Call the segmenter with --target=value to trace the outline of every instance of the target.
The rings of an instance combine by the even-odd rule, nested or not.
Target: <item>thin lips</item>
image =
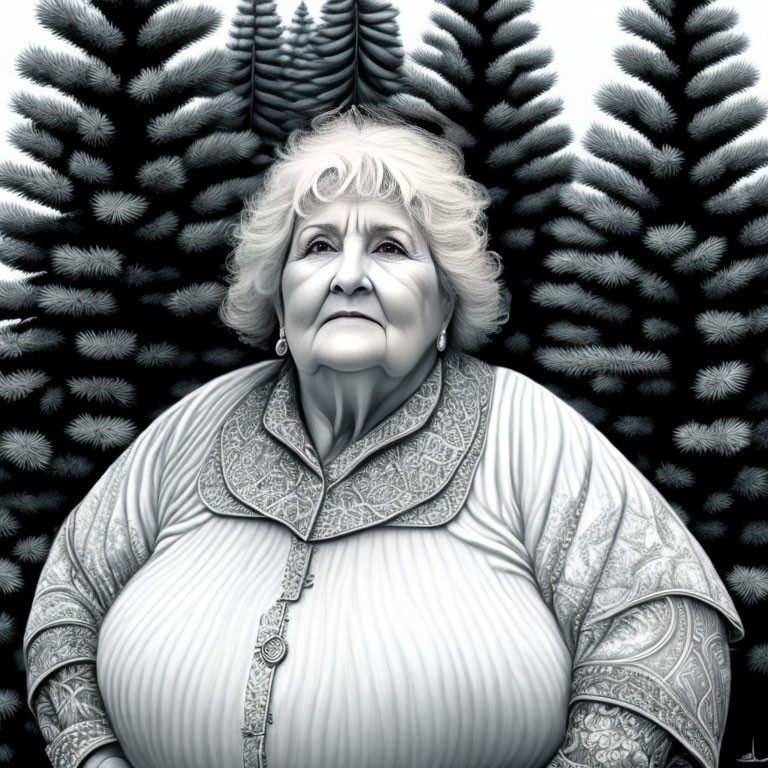
[[[356,311],[336,311],[327,317],[326,322],[333,319],[338,318],[355,317],[359,317],[374,322],[378,322],[371,317],[363,313]]]

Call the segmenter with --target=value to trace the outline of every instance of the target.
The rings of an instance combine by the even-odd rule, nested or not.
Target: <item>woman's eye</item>
[[[317,253],[324,253],[332,251],[333,247],[331,243],[325,240],[318,239],[310,242],[304,250],[304,254]]]
[[[395,242],[389,241],[382,241],[373,251],[377,253],[383,253],[389,255],[393,255],[406,256],[407,254],[404,248]]]

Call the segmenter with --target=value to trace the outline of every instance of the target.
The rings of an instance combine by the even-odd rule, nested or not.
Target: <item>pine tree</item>
[[[335,108],[353,105],[373,105],[381,103],[401,89],[401,70],[404,54],[399,35],[399,29],[396,19],[399,12],[388,0],[326,0],[321,10],[321,23],[312,39],[319,63],[311,83],[316,92],[301,106],[304,111],[316,113]]]
[[[285,111],[284,128],[288,133],[307,119],[301,107],[312,103],[316,89],[313,79],[319,65],[319,60],[315,45],[315,25],[304,0],[302,1],[297,8],[290,25],[281,52],[282,76],[286,89],[287,99],[291,105]]]
[[[469,175],[488,189],[492,202],[489,214],[490,247],[501,256],[511,300],[510,320],[501,336],[506,347],[496,344],[483,354],[508,366],[524,370],[532,368],[526,353],[536,332],[535,317],[529,298],[529,283],[543,273],[540,265],[549,245],[543,228],[560,210],[558,196],[572,177],[573,158],[565,151],[571,140],[571,129],[556,120],[562,110],[562,101],[550,94],[556,76],[547,68],[552,59],[551,50],[534,45],[539,31],[537,25],[526,16],[532,8],[531,0],[440,0],[441,6],[431,16],[436,28],[423,34],[424,48],[417,50],[406,68],[407,94],[393,98],[394,105],[410,110],[432,109],[442,114],[444,134],[462,147]]]
[[[659,486],[704,545],[729,586],[747,630],[747,640],[733,650],[734,686],[724,764],[746,751],[768,716],[768,705],[749,696],[751,686],[768,684],[768,627],[763,619],[768,602],[768,527],[764,521],[768,482],[768,389],[766,379],[768,188],[766,177],[749,178],[768,163],[768,140],[740,138],[765,119],[766,104],[748,92],[757,80],[757,71],[739,55],[747,48],[747,37],[736,32],[737,14],[703,0],[646,0],[647,9],[626,9],[620,14],[621,27],[644,43],[621,45],[615,59],[636,84],[609,84],[597,94],[600,108],[625,126],[599,124],[590,127],[584,144],[589,154],[577,174],[582,186],[569,189],[564,198],[568,212],[546,226],[558,244],[546,258],[549,277],[536,285],[532,296],[549,320],[536,356],[547,377],[560,377],[563,390]]]
[[[215,50],[183,60],[169,61],[180,50],[209,33],[220,21],[212,8],[146,0],[140,3],[116,3],[105,0],[43,0],[37,7],[38,22],[76,47],[73,53],[58,53],[34,45],[19,56],[18,67],[24,76],[65,96],[19,94],[12,106],[25,119],[10,135],[14,144],[39,164],[1,163],[0,185],[46,207],[45,211],[14,202],[0,205],[0,259],[29,274],[17,282],[0,282],[0,319],[23,319],[0,330],[0,590],[8,607],[0,615],[0,639],[14,647],[20,664],[19,647],[34,588],[54,530],[114,458],[157,413],[198,384],[242,362],[245,351],[216,321],[216,310],[223,293],[222,266],[227,250],[227,236],[244,197],[258,182],[252,161],[260,141],[252,131],[238,131],[239,99],[228,91],[233,65],[230,53]],[[21,668],[4,668],[0,682],[0,719],[9,719],[2,729],[0,757],[26,752],[37,757],[24,764],[43,764],[46,760],[23,701],[24,679]]]
[[[276,3],[266,0],[241,0],[233,22],[228,45],[237,63],[234,80],[233,91],[239,98],[239,124],[241,128],[250,128],[272,145],[280,144],[286,137],[284,122],[291,108],[292,98],[286,91],[286,82],[282,74],[283,64],[282,58],[283,34],[282,21],[276,10]]]

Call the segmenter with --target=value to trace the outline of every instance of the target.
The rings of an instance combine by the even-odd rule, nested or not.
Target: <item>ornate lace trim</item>
[[[571,705],[579,700],[596,700],[618,705],[635,711],[662,726],[678,739],[706,766],[716,766],[719,751],[717,745],[712,742],[710,732],[678,697],[674,688],[634,667],[623,664],[586,664],[573,669]]]
[[[78,765],[91,752],[98,747],[117,741],[110,724],[106,717],[95,720],[81,722],[71,726],[60,733],[54,741],[46,747],[46,752],[54,768],[71,768]]]
[[[311,578],[307,575],[313,546],[297,539],[292,539],[283,575],[280,597],[261,617],[247,683],[244,706],[243,745],[244,768],[266,768],[265,746],[267,727],[271,722],[271,716],[268,711],[271,691],[276,667],[284,658],[288,649],[285,639],[285,629],[287,618],[287,603],[298,600],[303,588],[311,586]]]
[[[433,526],[443,524],[457,514],[465,499],[484,444],[493,379],[490,367],[468,356],[449,355],[437,365],[417,393],[385,421],[328,465],[323,473],[300,418],[290,369],[285,367],[271,391],[269,385],[255,388],[230,415],[219,434],[198,479],[199,494],[210,510],[223,515],[269,517],[285,524],[301,539],[313,541],[327,539],[388,522],[400,526]]]

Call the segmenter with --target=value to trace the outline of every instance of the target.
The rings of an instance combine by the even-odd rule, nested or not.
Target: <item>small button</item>
[[[266,663],[273,666],[281,662],[287,652],[287,645],[284,639],[278,635],[272,635],[263,642],[260,649],[263,658]]]

